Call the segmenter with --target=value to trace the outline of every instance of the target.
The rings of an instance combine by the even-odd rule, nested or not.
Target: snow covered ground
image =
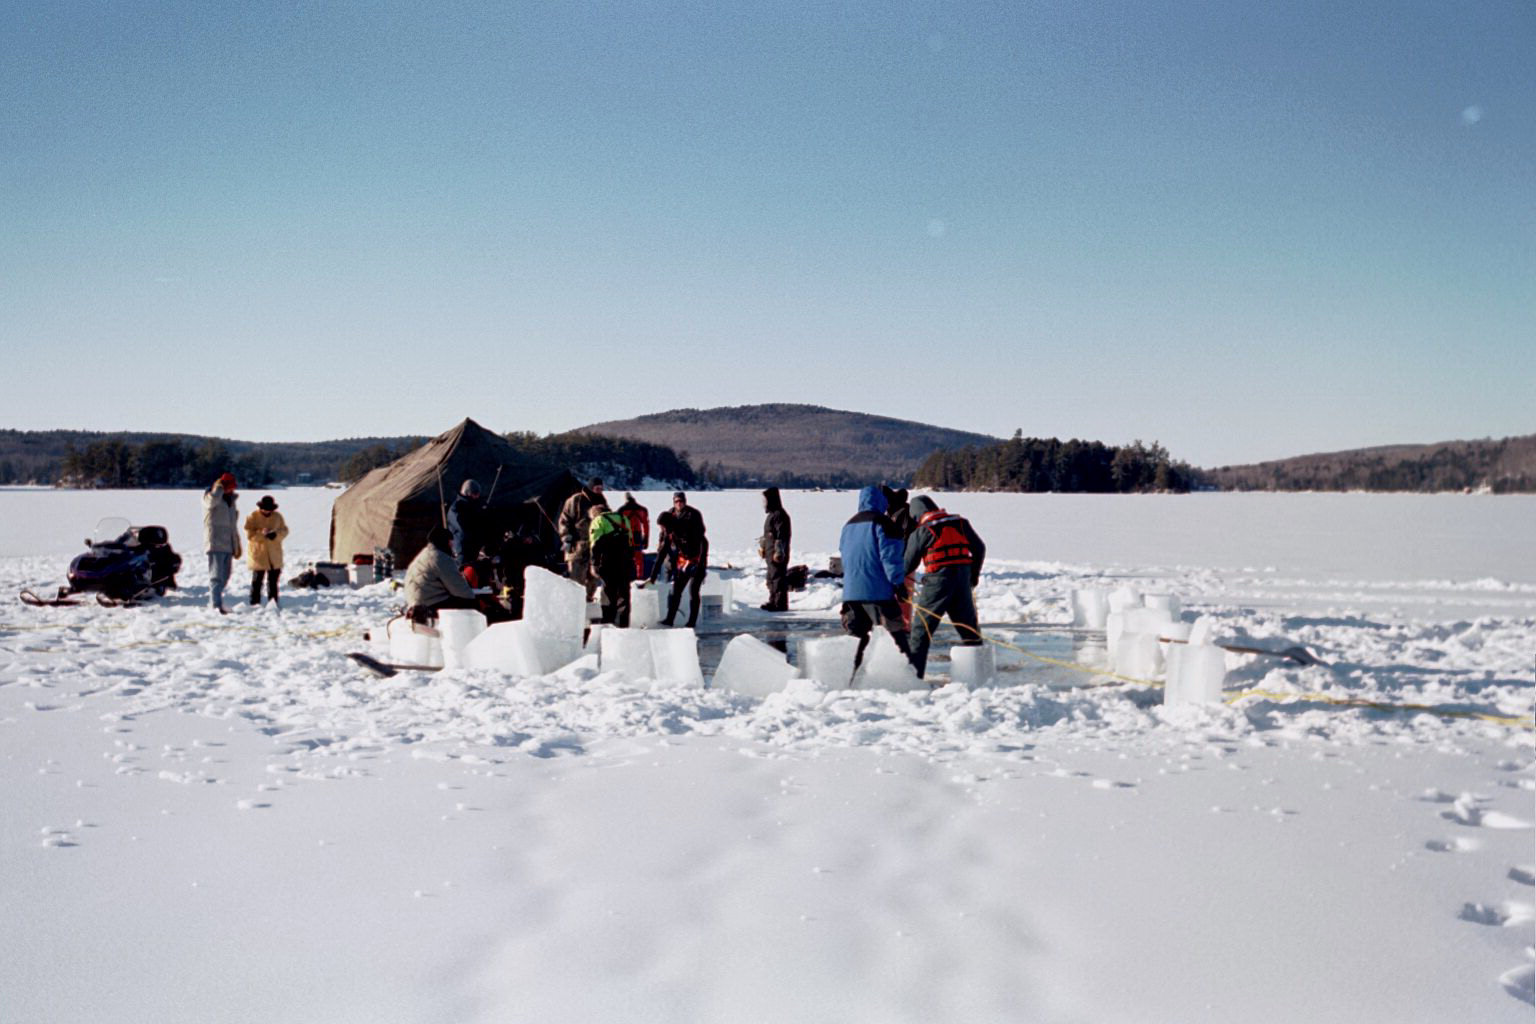
[[[0,489],[0,589],[50,591],[100,515],[164,524],[187,561],[181,593],[141,609],[5,607],[0,635],[0,1021],[492,1022],[533,1021],[1529,1022],[1533,1003],[1536,772],[1529,719],[1536,682],[1536,498],[1456,495],[939,496],[977,525],[991,552],[978,600],[1004,667],[998,687],[914,695],[825,690],[807,681],[764,701],[607,675],[511,679],[480,671],[370,678],[344,658],[399,600],[387,587],[287,595],[282,615],[241,606],[226,620],[206,612],[197,495],[184,492],[58,492]],[[1212,615],[1222,638],[1312,650],[1327,666],[1229,654],[1226,705],[1164,710],[1157,689],[1118,685],[1058,663],[1093,661],[1095,639],[1068,631],[1071,589],[1125,584],[1179,595],[1190,612]],[[756,493],[694,494],[739,601],[729,628],[765,628]],[[853,493],[788,493],[797,561],[824,566]],[[274,491],[291,526],[290,568],[325,555],[332,490]],[[839,591],[819,582],[792,596],[793,620],[832,629]],[[1344,699],[1432,711],[1349,707]]]

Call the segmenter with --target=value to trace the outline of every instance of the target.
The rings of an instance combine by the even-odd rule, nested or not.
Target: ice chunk
[[[748,696],[765,697],[782,689],[796,673],[783,653],[754,636],[742,634],[733,638],[726,646],[712,681],[714,688],[731,690]]]
[[[538,567],[528,567],[525,571],[524,618],[536,633],[546,637],[570,639],[579,647],[586,622],[585,588],[580,584]]]
[[[466,667],[463,657],[463,653],[468,644],[485,630],[487,623],[484,615],[476,609],[453,609],[443,608],[438,610],[438,629],[442,642],[443,662],[446,669]]]
[[[1177,621],[1166,624],[1160,637],[1176,642],[1188,642],[1191,635],[1192,627],[1191,623]]]
[[[849,688],[854,671],[854,663],[859,641],[857,637],[846,635],[822,638],[805,638],[798,641],[797,658],[800,674],[808,678],[817,680],[827,689]]]
[[[987,685],[991,683],[995,676],[995,651],[990,644],[969,646],[955,646],[950,648],[951,667],[950,676],[952,682],[972,687]]]
[[[1113,613],[1122,611],[1142,605],[1142,600],[1138,591],[1127,585],[1122,585],[1111,592],[1107,597],[1109,611]]]
[[[1152,681],[1161,669],[1162,656],[1156,633],[1127,632],[1121,635],[1113,656],[1114,670],[1117,674],[1144,681]]]
[[[491,669],[522,677],[542,675],[547,669],[541,662],[537,637],[526,621],[518,620],[491,625],[471,641],[464,650],[463,659],[467,668]]]
[[[600,657],[601,667],[604,672],[619,671],[630,681],[654,678],[655,672],[652,660],[649,636],[646,631],[618,628],[604,628],[600,635]]]
[[[1143,596],[1145,607],[1166,612],[1169,620],[1174,621],[1179,618],[1181,610],[1179,598],[1175,595],[1164,593],[1150,593]]]
[[[1214,621],[1208,616],[1199,616],[1192,625],[1188,640],[1191,645],[1203,645],[1211,643],[1211,639],[1214,629]]]
[[[697,639],[694,630],[685,628],[651,630],[641,634],[648,638],[655,680],[692,687],[702,687],[704,682],[698,655]]]
[[[732,609],[732,585],[731,581],[711,571],[707,571],[700,592],[700,619],[716,618],[730,613]]]
[[[642,588],[631,588],[630,628],[652,628],[658,626],[664,613],[664,593],[654,585]]]
[[[1171,706],[1183,704],[1215,703],[1220,701],[1225,678],[1225,653],[1220,647],[1190,644],[1173,646],[1169,651],[1168,664],[1168,677],[1164,695],[1164,703]]]
[[[1073,624],[1074,628],[1101,630],[1105,628],[1109,610],[1107,593],[1101,588],[1088,588],[1071,591],[1071,600],[1073,615]]]
[[[919,679],[907,656],[900,651],[891,635],[884,627],[875,627],[861,663],[854,676],[852,686],[857,689],[885,689],[901,692],[927,689],[926,683]]]
[[[390,620],[386,628],[389,644],[389,656],[392,663],[440,668],[443,664],[442,647],[437,631],[412,622],[404,616],[398,616]]]
[[[554,637],[535,632],[534,636],[539,654],[539,661],[542,666],[548,666],[547,671],[552,671],[568,664],[582,655],[583,651],[580,638]]]
[[[586,639],[581,648],[582,654],[600,654],[602,633],[607,629],[612,628],[610,624],[594,623],[588,627]]]
[[[1126,609],[1123,613],[1124,632],[1147,633],[1161,636],[1164,630],[1171,625],[1173,620],[1166,607],[1142,607]]]

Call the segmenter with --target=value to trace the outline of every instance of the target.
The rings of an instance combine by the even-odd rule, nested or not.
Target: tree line
[[[1094,441],[1025,438],[1018,432],[1009,440],[992,445],[935,451],[921,462],[912,480],[914,489],[1095,493],[1186,492],[1201,484],[1198,470],[1172,459],[1167,449],[1154,441],[1149,447],[1138,440],[1127,446],[1110,446]]]
[[[61,461],[57,482],[67,487],[101,488],[205,487],[223,472],[232,472],[245,488],[265,487],[273,483],[273,474],[267,459],[256,452],[234,453],[220,441],[211,439],[195,445],[172,440],[131,443],[116,439],[93,441],[80,449],[70,443]]]

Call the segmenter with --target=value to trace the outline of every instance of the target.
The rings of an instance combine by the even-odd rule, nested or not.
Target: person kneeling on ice
[[[435,527],[428,533],[428,542],[412,561],[406,571],[404,587],[408,616],[418,622],[431,621],[438,609],[479,609],[477,595],[461,572],[453,555],[451,531],[443,527]]]
[[[846,632],[861,639],[855,655],[855,666],[860,663],[874,625],[884,625],[902,652],[910,658],[905,627],[899,602],[905,591],[902,541],[894,525],[886,514],[886,500],[880,488],[871,486],[860,490],[858,512],[844,525],[840,536],[839,549],[843,567],[843,599],[841,621]]]
[[[905,573],[912,574],[920,564],[924,572],[914,604],[910,657],[920,679],[924,676],[926,660],[933,633],[947,613],[964,646],[980,646],[982,642],[972,590],[979,583],[986,547],[967,520],[942,510],[927,496],[912,498],[908,508],[915,526],[906,542],[904,563]]]

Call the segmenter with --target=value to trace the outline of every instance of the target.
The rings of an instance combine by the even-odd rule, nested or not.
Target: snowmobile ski
[[[35,607],[47,607],[74,606],[80,603],[69,596],[71,592],[66,589],[61,589],[56,597],[49,599],[42,597],[29,588],[24,588],[20,591],[19,598],[25,604]]]
[[[401,671],[413,671],[436,672],[440,670],[441,666],[435,666],[389,663],[383,662],[365,653],[357,652],[348,652],[347,657],[366,669],[381,677],[387,678],[395,675]]]

